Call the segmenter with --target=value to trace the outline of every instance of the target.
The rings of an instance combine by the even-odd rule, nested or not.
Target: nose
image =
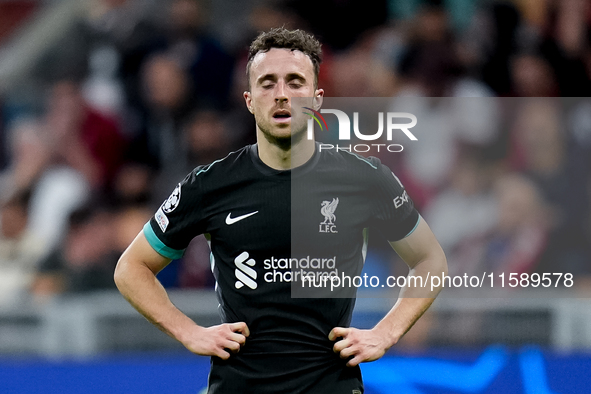
[[[284,103],[288,102],[288,97],[286,93],[286,87],[284,82],[282,81],[281,81],[276,84],[275,99],[276,103]]]

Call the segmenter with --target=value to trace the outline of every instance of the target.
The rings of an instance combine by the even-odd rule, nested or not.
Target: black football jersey
[[[333,343],[327,339],[332,327],[349,327],[355,298],[311,298],[302,293],[297,297],[292,296],[292,285],[304,275],[337,274],[357,275],[361,272],[367,247],[366,229],[382,232],[389,241],[397,241],[410,234],[418,224],[419,216],[398,178],[376,158],[366,158],[344,151],[320,149],[318,144],[312,158],[304,165],[288,171],[277,171],[267,166],[259,159],[256,145],[250,145],[208,165],[197,167],[179,184],[144,228],[144,234],[153,248],[163,256],[173,259],[181,257],[193,237],[204,233],[210,242],[212,270],[215,278],[222,322],[246,322],[251,333],[242,349],[226,361],[213,357],[209,381],[209,393],[350,393],[363,390],[359,368],[349,368],[332,350]]]

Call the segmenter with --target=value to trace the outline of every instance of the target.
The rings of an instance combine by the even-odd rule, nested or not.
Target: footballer
[[[294,273],[303,269],[334,269],[353,273],[362,271],[367,245],[366,228],[383,233],[393,248],[409,266],[411,276],[440,275],[447,272],[446,258],[437,240],[408,197],[401,205],[393,202],[406,192],[397,177],[376,158],[364,158],[346,151],[319,150],[315,140],[306,138],[307,119],[292,112],[292,98],[309,98],[309,104],[319,111],[325,92],[317,86],[321,56],[320,43],[305,31],[279,28],[260,34],[251,44],[247,65],[248,91],[244,93],[245,104],[255,118],[257,142],[210,164],[197,167],[181,181],[120,258],[115,273],[115,281],[121,293],[147,319],[196,354],[211,357],[208,394],[253,393],[359,394],[364,392],[359,364],[378,359],[403,336],[432,303],[440,289],[414,295],[407,289],[385,317],[373,329],[363,330],[350,327],[355,298],[294,298],[291,293]],[[222,324],[210,327],[199,326],[172,304],[155,275],[172,260],[181,257],[192,238],[204,233],[211,246],[211,261]]]

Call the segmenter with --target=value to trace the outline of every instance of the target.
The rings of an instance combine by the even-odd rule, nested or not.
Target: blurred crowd
[[[174,187],[195,166],[211,162],[255,140],[255,125],[241,98],[246,86],[245,66],[248,44],[259,32],[273,27],[302,28],[315,33],[323,43],[324,59],[318,84],[332,97],[390,97],[394,108],[409,97],[427,137],[397,154],[382,154],[380,158],[396,172],[447,251],[451,273],[492,272],[571,272],[577,277],[591,274],[591,100],[585,98],[591,91],[591,3],[585,0],[412,0],[363,2],[350,0],[248,1],[238,6],[228,1],[228,13],[220,12],[226,3],[201,0],[93,0],[87,12],[58,44],[49,47],[30,77],[39,88],[33,105],[15,104],[18,92],[3,92],[0,101],[0,304],[32,295],[39,299],[55,294],[113,288],[112,273],[118,257]],[[213,287],[208,248],[202,236],[192,242],[183,258],[166,268],[159,277],[166,287]]]

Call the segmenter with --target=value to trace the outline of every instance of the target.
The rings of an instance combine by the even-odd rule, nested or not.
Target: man
[[[319,109],[325,91],[316,87],[320,58],[320,45],[310,34],[297,30],[274,29],[260,35],[251,45],[247,70],[250,90],[243,94],[249,111],[254,115],[257,127],[257,142],[208,165],[198,167],[181,182],[121,257],[115,275],[117,286],[130,303],[152,322],[196,354],[212,356],[208,393],[333,393],[354,394],[363,392],[359,363],[379,359],[404,334],[432,303],[439,290],[423,294],[405,294],[380,323],[370,330],[349,328],[354,298],[292,298],[290,282],[298,269],[291,263],[314,260],[331,261],[340,269],[358,272],[364,260],[364,227],[376,227],[385,234],[396,251],[410,267],[412,275],[440,275],[447,267],[444,254],[429,228],[416,212],[409,198],[401,207],[392,201],[405,192],[396,177],[376,159],[366,159],[347,152],[319,151],[315,142],[306,138],[306,119],[292,112],[291,101],[294,97],[310,98],[310,104]],[[191,239],[204,232],[211,242],[212,262],[223,324],[207,328],[198,326],[171,303],[155,276],[172,259],[180,257]],[[323,220],[334,225],[333,231],[320,232],[318,226]],[[289,261],[291,266],[280,265],[280,261]]]

